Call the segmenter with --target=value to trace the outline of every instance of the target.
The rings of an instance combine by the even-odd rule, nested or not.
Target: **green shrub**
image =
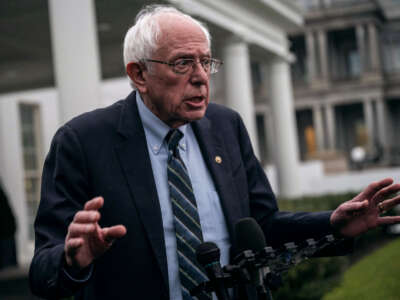
[[[336,194],[330,194],[319,196],[307,196],[294,199],[286,199],[282,198],[278,199],[279,208],[283,211],[314,211],[333,210],[337,207],[342,203],[355,197],[358,194],[354,192],[348,192],[350,193]]]
[[[290,270],[283,278],[283,285],[278,290],[273,292],[273,296],[274,300],[320,300],[324,294],[339,284],[340,280],[340,275],[348,264],[348,259],[345,257],[328,257],[326,258],[316,258],[303,262]]]

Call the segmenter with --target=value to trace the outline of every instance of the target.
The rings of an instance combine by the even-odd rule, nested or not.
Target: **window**
[[[265,123],[266,122],[264,113],[260,114],[256,114],[256,122],[258,137],[260,160],[263,165],[269,162],[270,162],[268,150],[267,145],[268,141],[267,140],[267,135]]]
[[[358,50],[350,50],[347,54],[347,73],[351,78],[359,76],[361,74],[361,70],[360,57]]]
[[[295,54],[296,58],[293,64],[291,64],[292,78],[294,84],[301,84],[306,82],[309,76],[309,70],[307,70],[307,60],[311,58],[307,57],[305,41],[305,35],[300,35],[298,36],[294,36],[290,37],[290,51]]]
[[[356,38],[356,34],[354,28],[349,28],[351,29],[346,29],[333,31],[329,33],[328,37],[331,51],[330,56],[331,77],[335,80],[347,80],[356,78],[360,76],[362,67],[361,62],[360,55],[358,47]]]
[[[40,197],[40,186],[42,162],[41,155],[41,136],[40,115],[39,106],[35,104],[26,104],[22,103],[19,108],[21,127],[21,140],[23,156],[24,170],[24,182],[28,216],[27,215],[29,229],[28,227],[29,240],[34,240],[34,235],[33,224],[37,209]]]
[[[383,54],[384,65],[385,71],[388,73],[398,73],[400,70],[400,33],[398,32],[387,32],[383,38],[383,50],[384,56]]]
[[[263,87],[262,82],[262,77],[261,68],[260,64],[256,62],[252,62],[251,65],[251,76],[253,89],[255,93],[259,93],[260,89]]]

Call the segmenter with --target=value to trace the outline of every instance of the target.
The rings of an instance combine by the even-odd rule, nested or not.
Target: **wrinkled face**
[[[192,121],[200,119],[204,116],[209,100],[209,74],[207,74],[198,62],[193,69],[184,74],[178,74],[174,72],[170,66],[149,61],[150,67],[143,72],[144,84],[139,90],[146,106],[156,115],[170,127],[175,128]],[[201,29],[197,25],[186,19],[180,16],[172,15],[160,16],[160,22],[161,34],[158,45],[158,49],[153,53],[151,59],[169,62],[174,62],[180,58],[192,58],[198,61],[211,55],[208,43],[206,37]]]

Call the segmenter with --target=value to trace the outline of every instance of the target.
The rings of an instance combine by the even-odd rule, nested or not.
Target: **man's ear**
[[[146,93],[147,89],[147,86],[146,77],[144,73],[145,69],[144,70],[145,66],[144,65],[136,62],[131,62],[127,64],[126,69],[127,74],[129,77],[133,82],[140,93]]]

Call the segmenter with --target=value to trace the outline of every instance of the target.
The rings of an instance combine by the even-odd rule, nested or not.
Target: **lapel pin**
[[[216,156],[215,158],[215,162],[219,164],[221,164],[222,160],[223,159],[219,156]]]

